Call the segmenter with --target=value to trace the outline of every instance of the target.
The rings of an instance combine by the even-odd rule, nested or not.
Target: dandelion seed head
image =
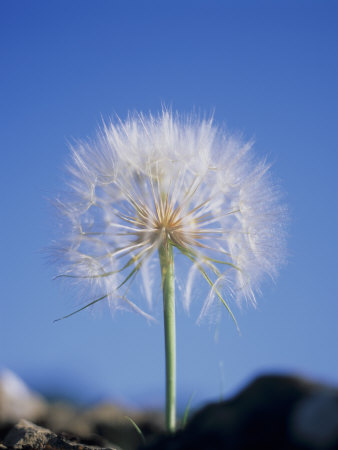
[[[192,116],[185,118],[164,109],[158,116],[139,114],[131,115],[124,121],[118,120],[103,125],[94,140],[79,143],[71,147],[71,160],[68,165],[69,181],[69,198],[57,202],[68,228],[59,249],[61,264],[60,274],[101,291],[101,296],[108,299],[112,309],[127,308],[142,313],[139,299],[133,297],[131,284],[136,276],[143,284],[143,291],[150,307],[152,304],[156,285],[160,283],[154,269],[159,247],[168,242],[190,262],[190,270],[187,274],[185,291],[182,295],[184,307],[188,310],[192,300],[192,288],[195,283],[206,282],[210,289],[201,311],[200,319],[207,315],[213,303],[221,298],[233,300],[239,304],[244,300],[255,304],[261,283],[266,276],[275,277],[284,255],[284,236],[285,208],[280,202],[280,195],[271,181],[268,164],[263,161],[256,162],[252,149],[252,142],[244,142],[216,127],[211,119],[203,119]]]

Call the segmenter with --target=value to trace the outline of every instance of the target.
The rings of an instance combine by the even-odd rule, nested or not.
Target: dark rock
[[[296,441],[307,445],[311,448],[331,449],[338,448],[338,398],[337,391],[328,388],[315,391],[297,404],[291,415],[290,425],[292,434]]]
[[[68,450],[118,450],[118,447],[105,447],[105,448],[79,443],[71,439],[71,437],[60,434],[58,435],[47,429],[38,426],[26,420],[22,419],[19,423],[14,426],[4,439],[3,444],[5,448],[19,450],[57,450],[61,449]]]
[[[269,450],[338,450],[338,390],[325,387],[296,377],[286,376],[264,376],[257,379],[233,398],[227,401],[208,405],[198,412],[194,416],[183,431],[178,431],[174,436],[165,436],[142,448],[149,450],[222,450],[246,450],[250,449]]]
[[[0,442],[1,442],[11,429],[13,426],[13,424],[7,423],[1,423],[0,421]]]

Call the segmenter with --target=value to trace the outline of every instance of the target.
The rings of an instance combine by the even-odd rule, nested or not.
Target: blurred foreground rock
[[[238,394],[229,400],[207,405],[195,414],[184,429],[171,436],[164,434],[163,415],[157,412],[138,412],[126,410],[109,404],[104,404],[82,410],[62,402],[49,404],[21,385],[23,406],[22,413],[26,419],[30,413],[36,418],[36,424],[23,420],[18,420],[20,415],[20,395],[13,395],[7,387],[12,384],[7,382],[6,395],[0,396],[0,449],[51,450],[55,449],[96,450],[102,449],[145,450],[247,450],[251,449],[268,450],[338,450],[338,388],[326,386],[297,377],[272,375],[257,378]],[[128,418],[129,416],[142,430],[146,443],[142,446],[142,439]],[[28,398],[32,398],[32,409],[28,405]],[[13,404],[8,403],[8,398],[13,398]]]
[[[288,376],[261,376],[230,400],[208,405],[194,415],[184,430],[177,432],[174,436],[163,437],[143,447],[143,450],[197,450],[201,449],[216,450],[247,450],[251,449],[270,450],[338,450],[338,389],[317,384],[300,378]]]

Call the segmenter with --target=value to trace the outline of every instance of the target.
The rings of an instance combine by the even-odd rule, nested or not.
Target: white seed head
[[[268,165],[264,162],[256,162],[252,155],[252,143],[245,143],[217,128],[212,121],[193,117],[184,118],[165,110],[157,116],[139,114],[130,116],[127,120],[105,125],[93,142],[81,142],[72,148],[72,158],[68,168],[69,174],[70,195],[67,200],[57,202],[69,226],[68,232],[59,248],[62,262],[62,275],[86,282],[101,293],[99,298],[107,298],[113,309],[129,306],[140,313],[139,300],[131,301],[132,291],[128,291],[132,279],[137,276],[144,285],[144,294],[150,305],[155,284],[160,284],[156,262],[159,246],[165,242],[170,243],[189,260],[190,267],[182,300],[187,310],[191,302],[192,287],[198,280],[209,284],[210,290],[201,312],[200,318],[206,315],[215,301],[225,302],[234,298],[239,305],[243,299],[254,303],[261,282],[266,275],[274,277],[283,258],[285,209],[280,203],[280,197],[270,178]]]

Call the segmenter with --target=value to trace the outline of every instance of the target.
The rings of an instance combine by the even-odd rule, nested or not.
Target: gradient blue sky
[[[47,199],[55,197],[63,187],[63,167],[68,154],[67,141],[94,135],[101,118],[116,113],[124,118],[129,110],[158,111],[163,103],[184,113],[193,109],[214,113],[216,122],[225,122],[228,128],[256,141],[256,153],[272,161],[274,174],[283,186],[290,212],[288,248],[289,258],[276,283],[265,286],[257,309],[235,310],[243,334],[239,336],[225,313],[215,342],[215,328],[198,325],[178,307],[178,391],[181,404],[194,392],[194,405],[232,393],[257,374],[278,371],[296,373],[337,384],[338,379],[337,204],[337,61],[337,1],[215,1],[164,1],[64,0],[34,1],[2,0],[0,4],[1,260],[0,367],[13,369],[31,386],[44,392],[58,392],[83,401],[108,398],[136,406],[163,405],[164,378],[163,330],[161,325],[150,326],[140,317],[128,313],[112,316],[104,306],[55,324],[52,320],[74,310],[73,292],[53,280],[54,268],[45,263],[41,250],[50,244],[59,225]]]

